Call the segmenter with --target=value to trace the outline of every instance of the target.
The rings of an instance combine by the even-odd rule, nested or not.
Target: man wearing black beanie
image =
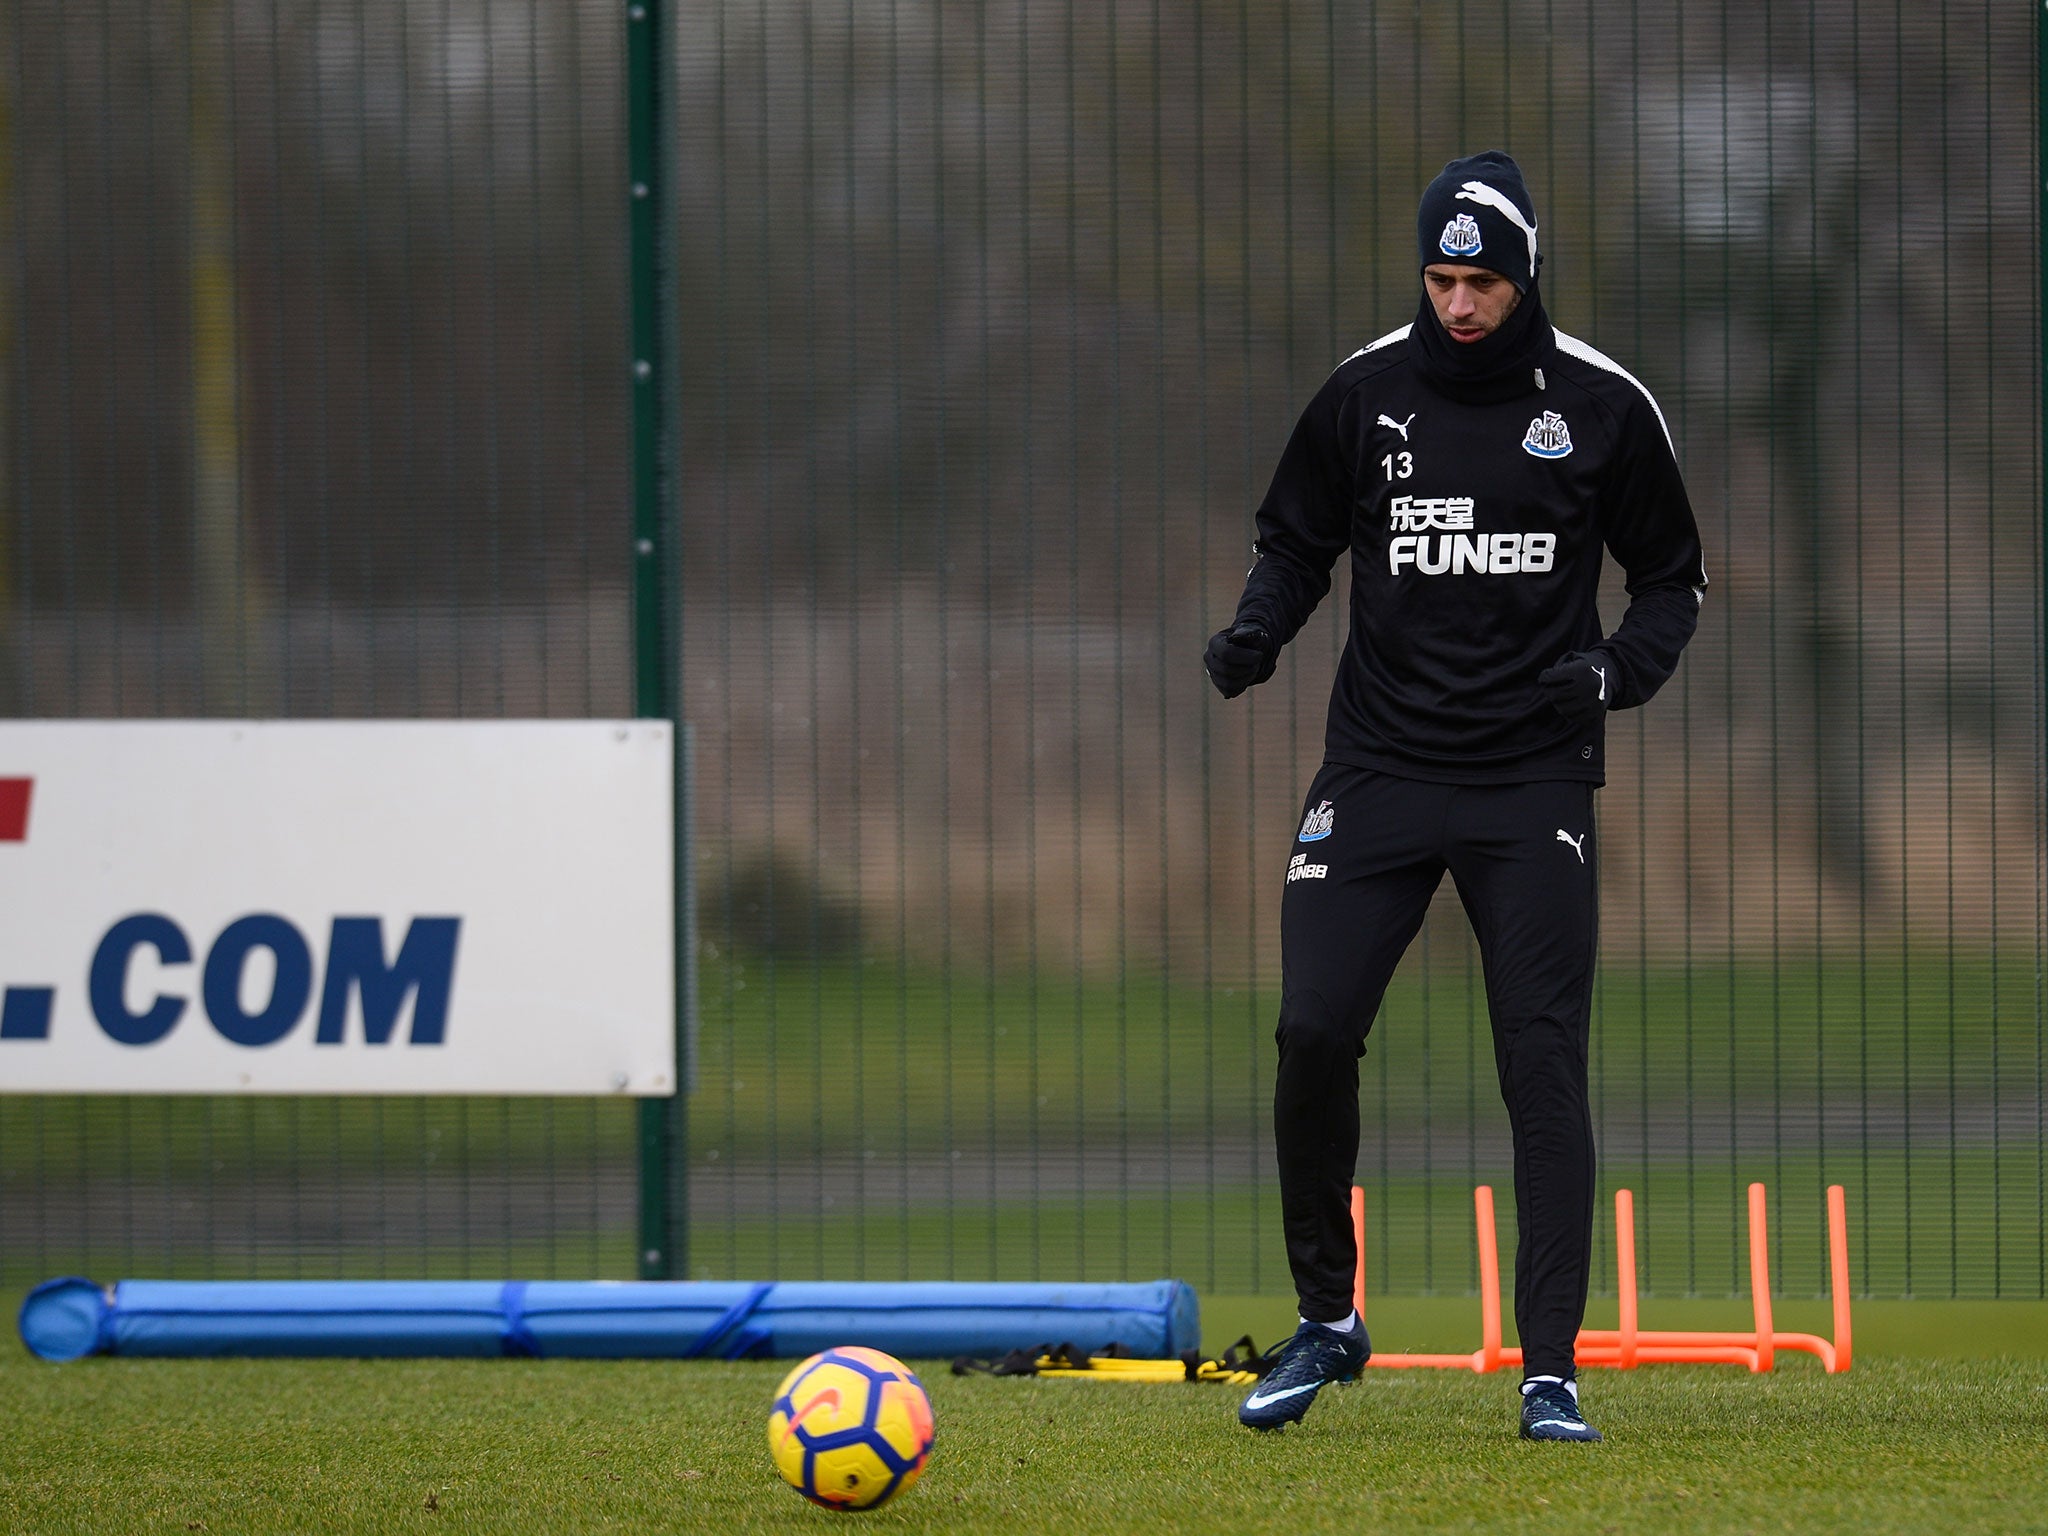
[[[1351,1301],[1356,1252],[1348,1212],[1359,1138],[1357,1063],[1389,980],[1448,870],[1481,946],[1499,1083],[1512,1126],[1518,1230],[1514,1306],[1525,1358],[1520,1434],[1538,1440],[1599,1440],[1579,1411],[1573,1349],[1588,1293],[1595,1161],[1586,1072],[1598,909],[1593,794],[1604,781],[1604,716],[1645,703],[1674,672],[1706,589],[1699,535],[1660,410],[1642,385],[1610,359],[1551,326],[1538,291],[1542,260],[1534,205],[1513,159],[1493,150],[1449,163],[1423,194],[1417,228],[1423,293],[1416,320],[1347,358],[1312,400],[1288,442],[1257,518],[1256,558],[1232,623],[1210,640],[1204,665],[1226,699],[1272,676],[1278,654],[1328,591],[1333,563],[1348,551],[1353,575],[1349,636],[1332,690],[1324,762],[1309,788],[1282,896],[1283,970],[1274,1119],[1287,1246],[1302,1324],[1239,1410],[1246,1426],[1274,1430],[1301,1418],[1323,1384],[1355,1378],[1371,1347]],[[1630,601],[1613,633],[1604,632],[1595,603],[1604,550],[1623,567]]]

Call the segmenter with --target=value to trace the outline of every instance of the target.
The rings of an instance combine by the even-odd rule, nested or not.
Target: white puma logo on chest
[[[1404,421],[1397,421],[1382,412],[1378,417],[1378,424],[1392,428],[1400,433],[1404,441],[1408,441],[1408,429],[1418,413],[1413,413]]]

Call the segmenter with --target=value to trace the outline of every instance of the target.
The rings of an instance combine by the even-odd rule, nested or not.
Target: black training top
[[[1538,692],[1537,674],[1567,653],[1598,648],[1610,657],[1610,708],[1641,705],[1669,678],[1695,628],[1706,581],[1698,532],[1660,410],[1644,387],[1607,357],[1559,331],[1514,398],[1455,399],[1431,386],[1406,326],[1347,358],[1309,404],[1286,447],[1257,518],[1258,542],[1236,621],[1257,624],[1283,644],[1297,633],[1329,588],[1331,567],[1348,546],[1353,568],[1350,635],[1331,691],[1326,759],[1416,779],[1473,784],[1559,779],[1604,782],[1603,734],[1571,725]],[[1596,603],[1603,544],[1624,568],[1630,601],[1617,631],[1604,638]]]

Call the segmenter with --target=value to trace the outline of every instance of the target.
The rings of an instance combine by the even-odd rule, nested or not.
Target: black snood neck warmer
[[[1532,280],[1515,309],[1496,331],[1475,342],[1464,343],[1453,340],[1437,317],[1427,290],[1422,294],[1418,316],[1410,334],[1410,356],[1425,382],[1439,393],[1468,404],[1486,404],[1518,398],[1543,387],[1539,371],[1548,366],[1555,349],[1555,336],[1536,283]]]

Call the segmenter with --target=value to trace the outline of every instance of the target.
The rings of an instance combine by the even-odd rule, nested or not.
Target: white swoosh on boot
[[[1270,1393],[1265,1395],[1255,1392],[1245,1400],[1243,1407],[1253,1409],[1258,1409],[1302,1393],[1314,1391],[1325,1383],[1312,1382]]]

